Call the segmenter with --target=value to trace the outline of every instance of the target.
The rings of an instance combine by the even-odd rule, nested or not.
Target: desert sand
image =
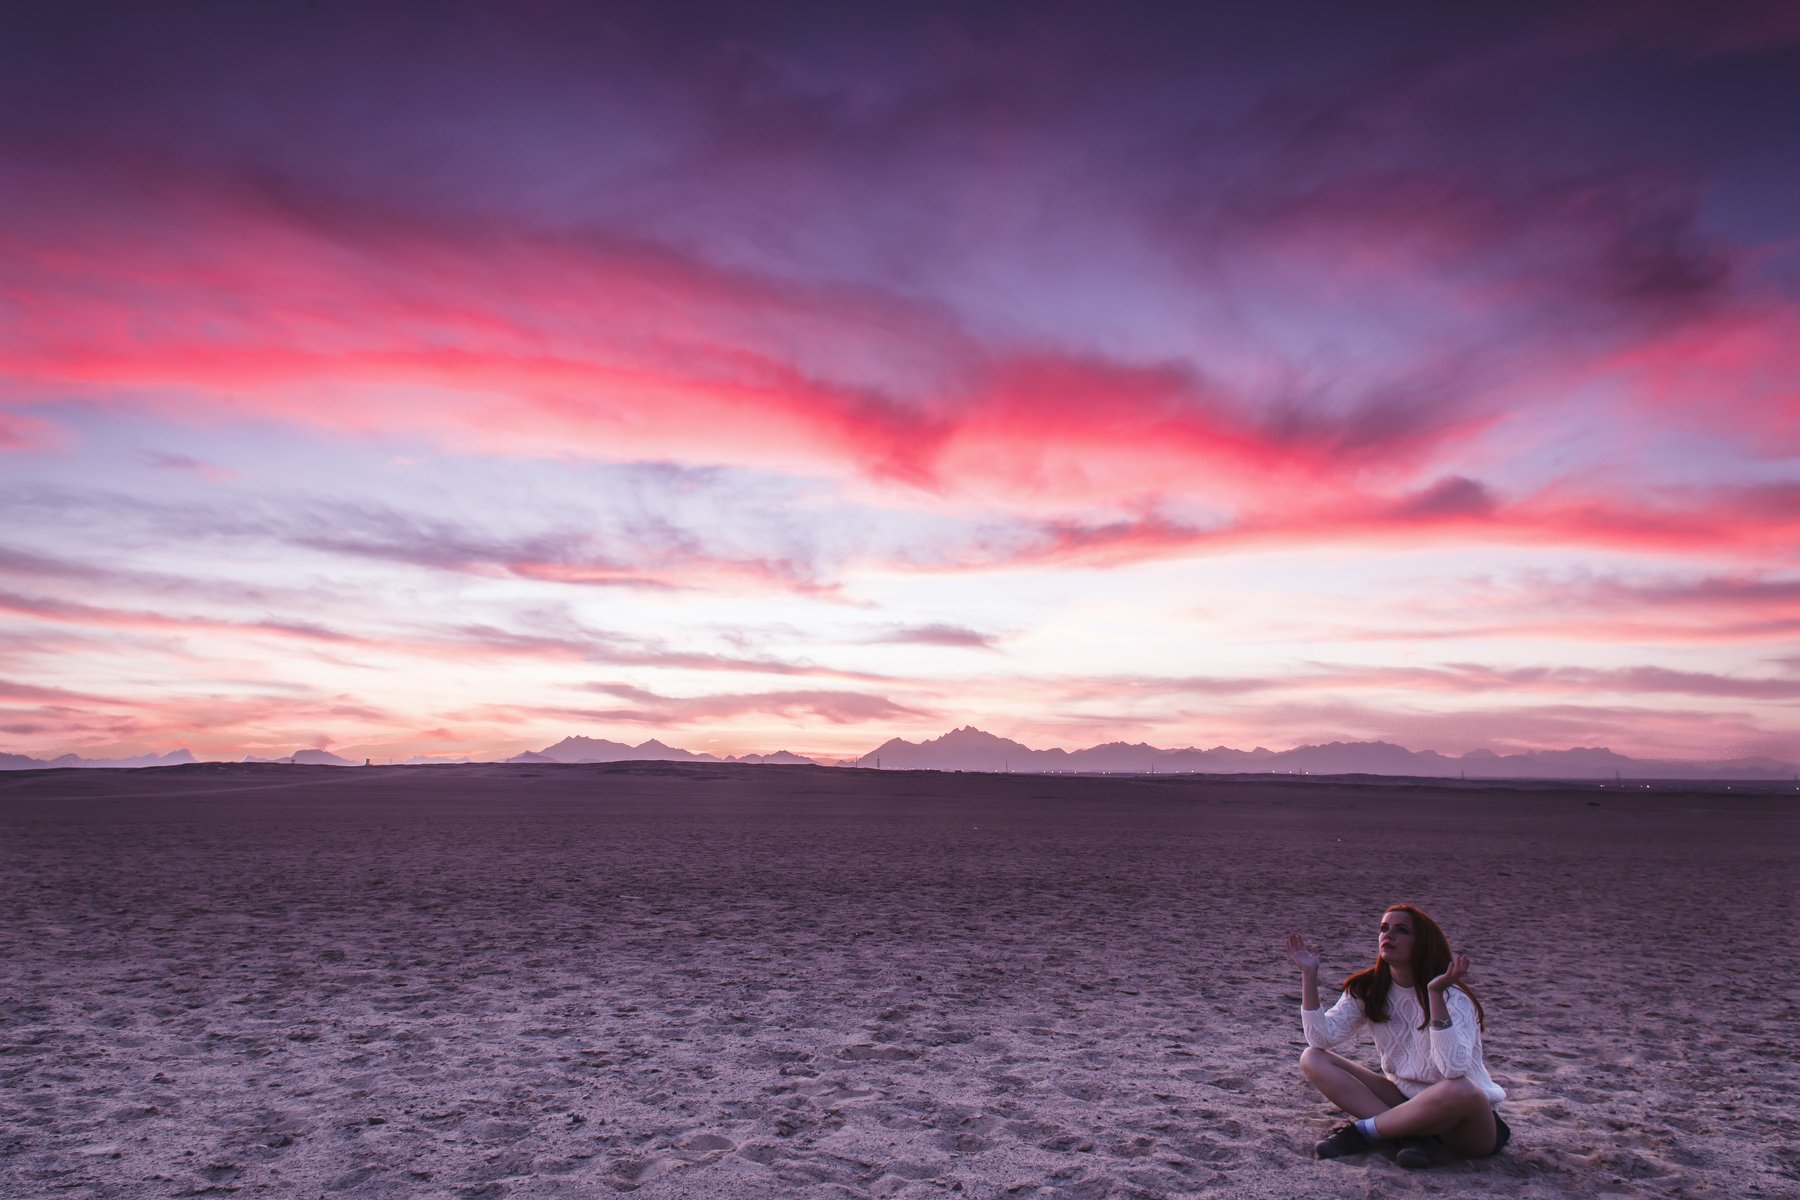
[[[0,1195],[7,1197],[317,1196],[544,1197],[1520,1196],[1789,1197],[1800,1195],[1800,1002],[1795,891],[1800,799],[1791,786],[1710,790],[1209,779],[1106,779],[659,765],[340,769],[258,765],[0,775]],[[1310,1156],[1335,1114],[1299,1080],[1298,978],[1279,946],[1291,926],[1324,946],[1329,979],[1368,964],[1382,905],[1405,898],[1425,906],[1474,960],[1489,1057],[1516,1140],[1501,1157],[1410,1173],[1378,1154],[1326,1163]]]

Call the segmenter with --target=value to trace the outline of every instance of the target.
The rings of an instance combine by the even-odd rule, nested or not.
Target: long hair
[[[1419,1028],[1424,1029],[1430,1018],[1429,995],[1425,984],[1443,973],[1453,958],[1447,937],[1435,921],[1414,905],[1401,903],[1389,906],[1384,912],[1404,911],[1412,918],[1414,939],[1410,963],[1413,985],[1425,1022]],[[1346,978],[1342,987],[1358,998],[1368,1019],[1377,1024],[1388,1020],[1388,997],[1394,978],[1385,958],[1379,957],[1374,965]],[[1467,994],[1476,1007],[1479,1028],[1484,1028],[1484,1011],[1472,988],[1460,982],[1453,986]]]

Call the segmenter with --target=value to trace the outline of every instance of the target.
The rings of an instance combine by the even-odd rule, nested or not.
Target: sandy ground
[[[0,1196],[19,1197],[295,1196],[638,1197],[1597,1196],[1793,1197],[1800,1194],[1800,1019],[1795,888],[1800,796],[1520,788],[1006,777],[794,768],[619,766],[331,769],[239,766],[0,775]],[[1411,1173],[1378,1155],[1320,1164],[1309,1153],[1333,1115],[1298,1079],[1298,982],[1278,945],[1291,925],[1324,944],[1328,976],[1367,965],[1382,905],[1404,897],[1434,911],[1468,954],[1489,1013],[1487,1047],[1516,1141],[1500,1158]]]

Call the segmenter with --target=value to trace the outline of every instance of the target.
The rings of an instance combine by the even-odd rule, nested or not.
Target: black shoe
[[[1402,1168],[1421,1169],[1441,1166],[1451,1161],[1453,1155],[1445,1144],[1435,1137],[1416,1137],[1404,1139],[1394,1159]]]
[[[1316,1144],[1315,1151],[1316,1157],[1320,1159],[1333,1159],[1368,1152],[1372,1147],[1371,1142],[1352,1124],[1346,1124]]]

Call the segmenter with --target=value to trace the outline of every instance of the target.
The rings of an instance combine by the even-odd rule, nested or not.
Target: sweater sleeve
[[[1467,994],[1456,988],[1451,988],[1445,994],[1446,1008],[1452,1022],[1450,1029],[1429,1029],[1429,1060],[1444,1079],[1467,1076],[1478,1064],[1480,1051],[1478,1019],[1474,1004]]]
[[[1330,1049],[1352,1036],[1366,1021],[1361,1003],[1346,990],[1331,1009],[1302,1010],[1303,1033],[1309,1046],[1322,1049]]]

